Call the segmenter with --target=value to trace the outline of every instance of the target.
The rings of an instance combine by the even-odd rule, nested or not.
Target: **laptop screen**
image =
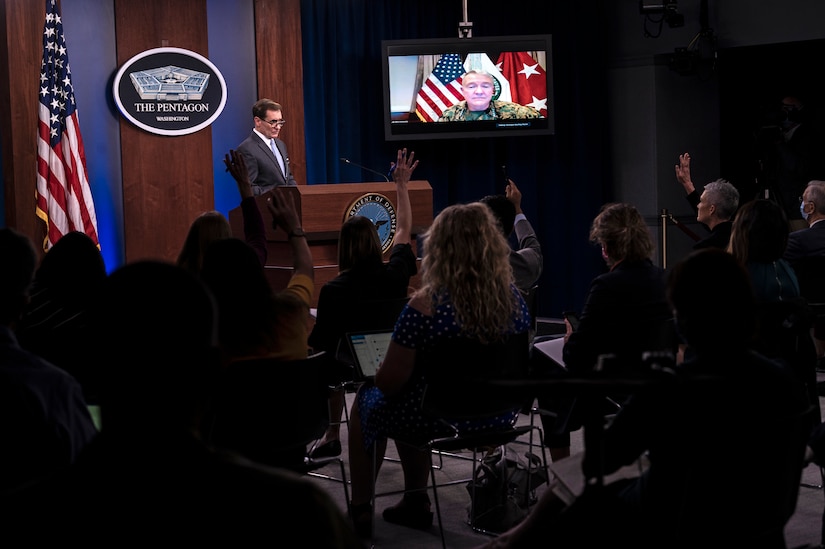
[[[347,334],[347,338],[349,342],[356,369],[356,375],[361,378],[373,378],[380,364],[383,360],[392,335],[392,331],[382,331],[380,332],[373,332],[351,333]]]

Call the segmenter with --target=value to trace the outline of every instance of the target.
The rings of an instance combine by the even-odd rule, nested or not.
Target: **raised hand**
[[[412,173],[418,165],[418,161],[414,160],[415,152],[410,152],[408,156],[406,147],[397,151],[397,162],[391,163],[391,171],[393,180],[397,183],[405,183],[409,181]]]
[[[236,181],[241,198],[251,197],[253,195],[245,162],[243,155],[234,150],[230,149],[229,153],[225,154],[224,162],[227,167],[227,171],[231,174]]]
[[[676,164],[675,169],[676,177],[688,195],[696,189],[691,179],[690,164],[691,159],[689,153],[684,153],[679,156],[679,164]]]
[[[267,206],[273,219],[273,227],[281,227],[288,233],[301,228],[300,220],[297,211],[292,193],[282,188],[277,188],[268,192],[267,202]]]

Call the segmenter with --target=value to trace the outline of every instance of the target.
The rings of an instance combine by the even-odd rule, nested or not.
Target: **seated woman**
[[[374,221],[362,216],[352,216],[342,225],[338,248],[338,275],[320,288],[315,323],[308,341],[313,350],[326,352],[331,356],[335,355],[341,340],[347,332],[383,328],[393,328],[399,309],[392,307],[385,313],[365,304],[367,300],[383,304],[393,300],[399,301],[407,297],[410,279],[416,272],[416,257],[411,244],[412,215],[408,186],[411,175],[417,166],[414,153],[404,148],[397,151],[397,161],[393,163],[392,175],[397,191],[397,227],[389,260],[386,264]],[[340,422],[345,407],[345,396],[339,382],[348,380],[344,373],[343,379],[332,380],[335,387],[329,392],[330,423],[323,437],[309,450],[312,458],[341,455],[341,445],[339,440]]]
[[[643,352],[660,349],[670,343],[663,331],[672,315],[666,301],[664,271],[652,262],[654,247],[652,236],[641,214],[632,204],[614,203],[604,205],[593,221],[589,239],[598,246],[609,271],[593,279],[580,316],[579,328],[575,331],[568,325],[563,354],[565,365],[573,373],[586,373],[594,368],[600,355],[615,354],[619,360],[632,364],[639,362]]]
[[[352,487],[352,516],[357,531],[366,538],[372,531],[371,488],[377,470],[373,470],[373,446],[377,445],[377,456],[383,457],[387,438],[420,436],[424,441],[434,435],[450,434],[440,422],[419,412],[426,381],[416,362],[417,352],[450,338],[463,337],[476,339],[483,343],[503,340],[507,335],[527,332],[530,326],[529,311],[514,283],[509,261],[509,246],[488,207],[480,203],[449,206],[437,216],[427,232],[420,287],[400,315],[385,359],[378,371],[374,385],[362,385],[353,404],[349,426],[349,452]],[[426,530],[432,525],[433,516],[426,491],[430,465],[428,452],[399,443],[397,447],[404,473],[406,493],[400,503],[385,510],[382,517],[389,522]],[[516,423],[519,408],[498,417],[490,418],[482,424],[453,423],[459,431]]]
[[[785,361],[796,373],[807,393],[810,401],[818,410],[819,396],[817,392],[816,351],[811,332],[813,316],[805,300],[801,296],[797,275],[789,262],[783,258],[789,236],[789,226],[787,217],[782,207],[773,200],[757,199],[746,203],[740,208],[734,221],[728,250],[748,272],[754,291],[757,303],[757,327],[755,339],[755,349],[768,357]]]
[[[788,242],[789,226],[787,217],[783,209],[776,202],[766,199],[757,199],[746,203],[740,208],[733,223],[728,250],[747,270],[750,276],[757,301],[773,301],[800,297],[800,291],[796,274],[790,265],[783,257]]]
[[[671,319],[672,313],[665,300],[665,272],[651,261],[655,249],[652,237],[643,217],[633,205],[625,203],[610,203],[603,206],[591,224],[590,241],[599,247],[608,271],[593,278],[580,315],[580,322],[576,330],[567,322],[563,358],[567,370],[576,376],[593,372],[600,355],[616,355],[618,367],[631,369],[640,364],[642,355],[645,351],[666,350],[675,351],[676,343]],[[573,399],[546,396],[538,399],[541,408],[557,412],[555,417],[545,414],[541,416],[544,430],[548,435],[545,440],[554,461],[569,456],[570,433],[580,427],[581,411]],[[544,375],[543,365],[534,360],[534,374],[538,377]]]

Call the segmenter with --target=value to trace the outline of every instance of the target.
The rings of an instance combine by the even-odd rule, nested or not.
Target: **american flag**
[[[501,52],[497,64],[504,76],[509,82],[512,101],[520,104],[535,107],[544,117],[548,115],[546,70],[527,52]]]
[[[423,84],[416,98],[416,114],[423,122],[431,122],[436,121],[446,109],[464,99],[461,89],[461,82],[460,78],[465,71],[459,53],[444,54],[436,64],[432,73]]]
[[[72,231],[83,231],[99,246],[96,216],[87,174],[84,147],[80,131],[62,22],[56,0],[47,0],[43,39],[43,54],[40,74],[37,175],[36,196],[36,213],[47,225],[47,235],[42,246],[47,250],[65,234]]]

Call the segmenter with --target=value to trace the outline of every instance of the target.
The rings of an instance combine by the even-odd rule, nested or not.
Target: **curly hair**
[[[591,242],[602,244],[608,255],[614,263],[622,260],[635,261],[653,258],[654,246],[651,234],[643,218],[635,206],[625,203],[609,203],[603,205],[599,213],[594,219],[591,226],[590,237]]]
[[[371,220],[363,216],[352,216],[342,226],[340,233],[338,249],[338,261],[339,273],[369,261],[380,262],[384,259],[379,237],[374,224]]]
[[[415,293],[429,299],[434,306],[449,301],[454,308],[456,319],[464,335],[485,342],[499,340],[513,328],[513,312],[519,310],[513,288],[513,274],[509,259],[510,248],[491,210],[485,204],[477,203],[448,206],[436,217],[425,235],[425,252],[422,262],[421,286]]]
[[[733,222],[727,251],[733,255],[743,266],[751,262],[769,263],[780,259],[783,255],[788,242],[789,226],[788,220],[784,211],[776,202],[766,199],[757,199],[745,203],[739,210]]]

